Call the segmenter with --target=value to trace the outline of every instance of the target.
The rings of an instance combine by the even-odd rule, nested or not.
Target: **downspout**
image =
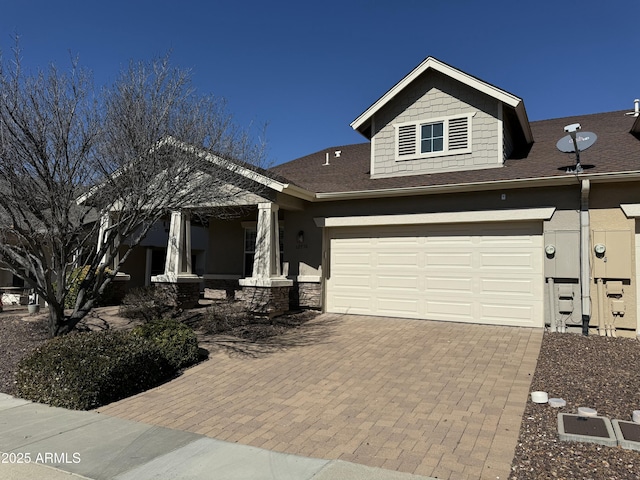
[[[555,299],[555,295],[554,278],[552,277],[547,278],[549,306],[550,316],[550,329],[552,333],[557,331]]]
[[[581,199],[580,222],[580,240],[581,296],[582,318],[582,332],[584,336],[588,335],[591,312],[590,289],[590,242],[589,203],[590,181],[584,178],[581,182]]]

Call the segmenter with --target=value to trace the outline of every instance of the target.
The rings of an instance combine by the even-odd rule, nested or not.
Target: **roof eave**
[[[456,193],[491,190],[510,188],[524,188],[571,185],[581,180],[589,180],[595,182],[610,182],[624,180],[640,180],[640,170],[636,171],[603,173],[597,174],[581,174],[577,176],[573,174],[549,177],[540,177],[524,179],[517,179],[437,185],[383,189],[317,193],[315,196],[318,201],[329,201],[407,196],[437,194]]]

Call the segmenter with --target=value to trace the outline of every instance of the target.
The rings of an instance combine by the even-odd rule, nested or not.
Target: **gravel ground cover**
[[[630,338],[612,338],[571,334],[545,333],[530,391],[547,391],[550,398],[563,398],[568,404],[558,410],[546,404],[536,404],[528,400],[522,420],[519,439],[514,457],[510,479],[566,479],[623,480],[640,478],[640,452],[588,443],[559,441],[557,430],[557,416],[559,412],[576,414],[578,407],[590,407],[596,409],[599,415],[614,419],[631,421],[633,410],[640,410],[640,342]]]
[[[527,401],[521,425],[519,439],[512,464],[511,480],[540,479],[553,479],[634,480],[640,478],[640,452],[587,443],[559,441],[557,431],[557,416],[558,412],[577,413],[578,406],[594,407],[600,415],[612,419],[631,420],[632,410],[640,410],[640,342],[634,339],[545,333],[531,389],[548,392],[550,397],[559,397],[567,400],[567,405],[559,409]],[[5,313],[0,316],[0,392],[12,394],[14,390],[14,374],[18,361],[47,339],[46,319],[42,316],[26,322],[22,317]],[[239,320],[224,322],[195,318],[189,323],[208,336],[209,341],[217,335],[240,338],[247,342],[262,342],[276,338],[291,329],[300,327],[316,314],[306,313],[301,315],[284,317],[280,322],[258,324],[254,326]]]
[[[46,322],[42,320],[26,321],[22,320],[20,316],[15,316],[5,313],[0,316],[0,392],[9,394],[13,394],[15,389],[15,383],[14,374],[20,360],[48,338],[48,330]]]

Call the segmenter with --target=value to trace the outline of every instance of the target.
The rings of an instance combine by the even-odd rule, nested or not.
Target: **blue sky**
[[[148,60],[170,53],[174,65],[192,70],[194,84],[201,93],[211,93],[226,98],[231,113],[240,125],[266,125],[270,159],[275,165],[328,147],[364,141],[348,124],[429,55],[523,98],[530,120],[535,120],[633,108],[633,98],[640,98],[640,65],[636,45],[640,8],[639,0],[581,1],[540,1],[536,2],[457,0],[439,2],[423,0],[290,1],[120,0],[0,0],[0,48],[6,53],[13,45],[12,36],[18,33],[26,66],[68,65],[69,52],[79,55],[81,64],[93,71],[96,84],[108,84],[129,60]]]

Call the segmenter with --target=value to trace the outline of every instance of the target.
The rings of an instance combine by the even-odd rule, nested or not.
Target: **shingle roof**
[[[583,131],[595,132],[599,139],[593,146],[581,153],[581,161],[585,175],[640,171],[640,140],[630,132],[636,118],[625,114],[625,110],[531,122],[534,141],[529,152],[521,158],[509,158],[502,167],[480,170],[474,170],[374,179],[370,179],[370,143],[331,147],[301,158],[273,167],[271,171],[284,177],[298,186],[315,193],[344,192],[488,182],[567,176],[566,167],[575,165],[575,155],[560,152],[556,147],[557,141],[564,136],[564,126],[574,123],[580,123]],[[337,149],[341,151],[340,157],[336,159],[334,153]],[[324,165],[327,151],[330,165]]]

